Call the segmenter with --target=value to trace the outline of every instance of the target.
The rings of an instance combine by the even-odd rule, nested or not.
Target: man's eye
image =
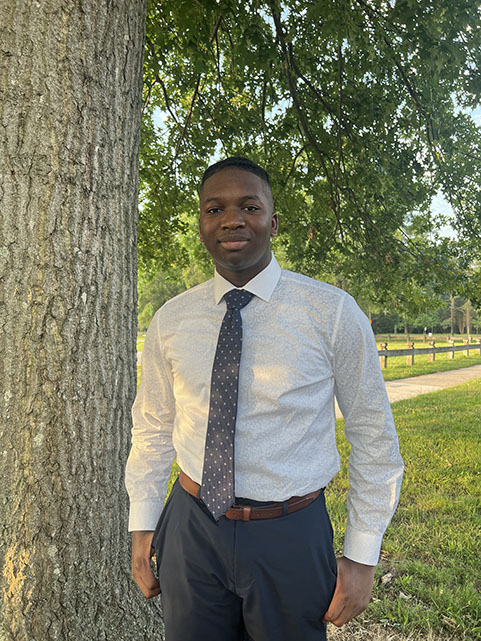
[[[244,209],[248,211],[256,211],[260,209],[260,208],[254,205],[249,205],[244,207]]]
[[[220,208],[216,207],[214,207],[209,209],[208,208],[207,213],[218,213],[220,210]]]

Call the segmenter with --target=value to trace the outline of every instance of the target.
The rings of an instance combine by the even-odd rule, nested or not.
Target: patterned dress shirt
[[[341,468],[335,437],[335,396],[345,419],[345,434],[352,447],[349,463],[348,521],[344,542],[344,555],[352,560],[375,566],[378,560],[383,535],[397,504],[403,471],[398,441],[379,363],[375,341],[369,322],[350,295],[338,288],[280,268],[274,256],[268,266],[243,287],[255,295],[242,312],[244,337],[239,375],[239,390],[235,445],[235,496],[262,501],[282,501],[326,486]],[[133,408],[132,447],[126,470],[126,484],[130,499],[130,530],[154,530],[162,508],[174,455],[182,470],[200,485],[201,481],[209,406],[210,379],[219,330],[226,308],[222,296],[234,286],[216,272],[214,278],[171,299],[158,310],[148,329],[142,356],[142,380]]]

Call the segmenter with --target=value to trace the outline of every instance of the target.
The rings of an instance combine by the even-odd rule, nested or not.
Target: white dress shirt
[[[371,565],[377,564],[383,534],[397,505],[403,470],[397,437],[380,368],[374,336],[368,321],[351,296],[338,288],[280,268],[273,256],[269,266],[243,287],[255,295],[242,312],[243,336],[235,442],[235,496],[262,501],[283,501],[292,496],[300,496],[327,485],[341,467],[335,439],[335,395],[346,422],[345,433],[352,446],[349,468],[348,520],[343,553],[352,560]],[[234,286],[216,272],[214,278],[171,299],[158,310],[147,331],[142,357],[142,379],[133,408],[132,449],[127,463],[126,484],[130,498],[130,530],[154,530],[164,502],[171,467],[175,454],[180,468],[197,483],[201,483],[209,404],[211,374],[218,335],[226,307],[222,296]]]

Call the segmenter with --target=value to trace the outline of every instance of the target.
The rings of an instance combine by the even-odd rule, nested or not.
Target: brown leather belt
[[[314,501],[319,495],[322,490],[316,490],[301,497],[297,496],[292,497],[283,503],[277,502],[270,505],[258,507],[247,505],[234,504],[224,515],[229,519],[247,521],[253,519],[265,519],[278,517],[295,512],[305,507]],[[184,490],[196,498],[198,498],[198,494],[200,489],[200,485],[194,481],[181,470],[179,477],[179,483]],[[288,509],[283,508],[286,504]]]

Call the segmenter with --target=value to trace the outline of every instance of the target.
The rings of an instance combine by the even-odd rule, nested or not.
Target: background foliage
[[[147,278],[159,268],[177,273],[194,263],[202,273],[210,273],[206,256],[196,237],[197,187],[202,171],[213,160],[229,155],[247,155],[267,167],[270,173],[281,223],[280,240],[287,264],[307,274],[329,280],[370,301],[373,309],[412,314],[436,303],[442,293],[465,295],[475,302],[481,298],[480,256],[481,206],[479,179],[481,167],[480,132],[469,112],[479,104],[481,36],[479,4],[471,0],[292,0],[251,0],[241,3],[230,0],[151,0],[148,12],[141,162],[141,211],[139,238],[141,274]],[[460,237],[443,237],[437,232],[445,221],[430,212],[431,199],[440,189],[455,210],[451,225]]]

